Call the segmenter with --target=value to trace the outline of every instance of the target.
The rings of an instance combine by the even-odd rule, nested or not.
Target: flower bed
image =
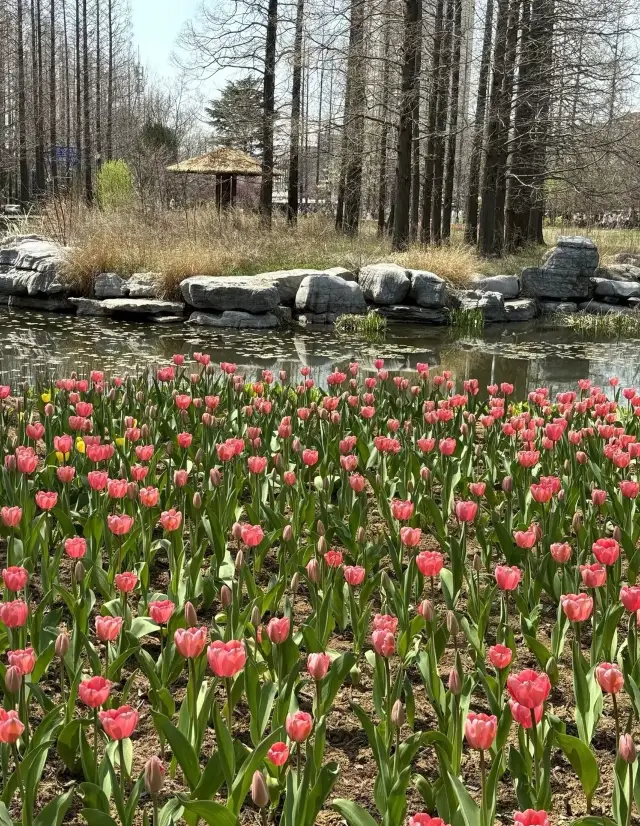
[[[607,394],[586,381],[554,398],[543,387],[516,401],[510,384],[481,389],[471,378],[459,394],[450,374],[435,375],[424,364],[412,375],[389,375],[380,359],[373,374],[362,375],[358,365],[330,374],[327,394],[315,387],[310,367],[291,379],[265,371],[261,381],[247,384],[231,363],[214,367],[206,354],[196,353],[136,378],[62,377],[51,387],[0,388],[0,434],[4,458],[0,493],[4,596],[0,606],[3,707],[0,711],[1,824],[114,826],[276,823],[293,826],[347,822],[351,826],[426,826],[434,817],[454,826],[488,826],[496,820],[530,826],[585,816],[584,826],[629,824],[636,785],[635,735],[640,710],[637,614],[640,607],[637,496],[639,394],[612,381]]]

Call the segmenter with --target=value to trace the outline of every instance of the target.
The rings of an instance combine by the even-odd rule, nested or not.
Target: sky
[[[151,72],[159,76],[171,76],[176,72],[171,63],[170,56],[178,36],[185,22],[195,15],[201,0],[139,0],[131,0],[131,6],[134,31],[134,42],[139,49],[142,63]]]

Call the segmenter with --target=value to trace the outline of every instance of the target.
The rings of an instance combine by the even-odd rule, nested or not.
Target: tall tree
[[[114,42],[113,19],[113,0],[108,0],[108,67],[107,90],[107,115],[106,138],[106,157],[107,161],[111,160],[113,156],[113,116],[114,94]]]
[[[422,212],[421,239],[423,244],[429,244],[431,240],[431,205],[433,189],[433,181],[436,145],[436,130],[438,106],[438,97],[440,66],[442,59],[442,55],[444,8],[444,0],[436,0],[430,84],[428,107],[427,143],[423,183]]]
[[[24,16],[23,7],[23,0],[17,0],[17,51],[18,73],[18,120],[19,154],[20,201],[23,208],[27,207],[30,197],[29,173],[27,151],[26,106],[26,91],[23,20]]]
[[[451,64],[453,28],[454,16],[454,0],[447,0],[444,24],[442,55],[438,73],[436,128],[434,144],[433,185],[431,208],[431,224],[432,242],[440,245],[442,238],[442,213],[444,186],[444,169],[446,146],[446,135],[449,89],[449,75]]]
[[[93,205],[92,159],[92,146],[90,118],[91,114],[90,99],[91,90],[90,83],[89,60],[87,0],[83,0],[83,98],[83,123],[84,127],[83,146],[84,168],[84,189],[85,199],[88,205]]]
[[[101,82],[102,65],[101,62],[101,30],[100,7],[100,0],[96,0],[95,9],[96,16],[95,21],[96,28],[95,33],[96,52],[95,73],[95,88],[96,92],[95,109],[95,138],[96,164],[98,171],[102,162],[102,105]]]
[[[274,140],[276,51],[277,44],[278,0],[268,0],[268,6],[265,41],[264,73],[263,82],[263,132],[262,141],[263,145],[262,170],[260,197],[260,209],[264,225],[270,227],[272,222],[273,200]]]
[[[461,52],[462,40],[462,0],[454,0],[455,6],[453,40],[453,56],[451,72],[451,90],[449,108],[449,130],[447,145],[446,163],[442,218],[442,238],[447,242],[450,238],[453,201],[454,183],[456,168],[456,149],[458,138],[458,124]]]
[[[302,65],[302,50],[304,15],[304,0],[297,0],[293,61],[293,68],[291,102],[290,137],[288,196],[287,216],[289,222],[295,224],[297,220],[299,205],[300,184],[299,180],[300,160],[300,123],[301,101]]]
[[[348,120],[342,128],[347,130],[348,139],[344,181],[344,215],[342,229],[347,235],[354,235],[358,232],[361,203],[366,94],[366,71],[364,51],[365,0],[351,0],[350,11],[349,46],[347,65],[350,87]]]
[[[57,158],[56,154],[57,148],[57,94],[56,71],[57,58],[56,51],[56,25],[55,0],[50,0],[50,55],[49,78],[49,126],[50,160],[51,188],[55,194],[57,187]]]
[[[262,147],[263,113],[262,85],[259,78],[249,75],[228,82],[217,99],[211,101],[205,111],[208,121],[213,126],[216,143],[238,149],[252,155],[258,155]]]

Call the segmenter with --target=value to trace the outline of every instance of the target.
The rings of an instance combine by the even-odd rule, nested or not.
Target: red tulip
[[[87,551],[87,541],[82,537],[75,536],[66,539],[64,545],[66,554],[73,559],[79,559],[84,557]]]
[[[441,818],[437,817],[432,817],[428,814],[424,813],[417,813],[409,817],[408,826],[447,826]]]
[[[622,586],[620,593],[620,598],[626,610],[630,612],[637,612],[640,608],[640,586]]]
[[[208,646],[207,652],[207,656],[210,668],[217,677],[229,679],[233,677],[243,669],[246,661],[246,650],[243,642],[236,640],[231,640],[227,642],[216,640]]]
[[[262,528],[258,525],[243,524],[241,527],[241,536],[242,540],[247,547],[257,547],[262,542],[264,535]]]
[[[572,550],[570,544],[565,542],[566,543],[553,543],[550,547],[550,551],[553,559],[559,564],[564,564],[571,558]]]
[[[18,527],[22,517],[22,509],[17,506],[8,507],[4,505],[0,512],[0,516],[4,525],[10,528]]]
[[[479,498],[485,495],[486,487],[486,483],[482,482],[474,482],[469,484],[469,490],[472,495]]]
[[[530,487],[532,498],[538,503],[548,503],[551,499],[553,495],[553,490],[549,485],[539,484],[532,484]]]
[[[408,547],[416,547],[420,544],[422,531],[418,528],[411,528],[406,526],[400,529],[400,536],[402,544]]]
[[[100,676],[94,676],[93,678],[82,681],[78,687],[78,693],[83,703],[91,708],[98,708],[106,702],[109,696],[110,690],[113,684],[108,680]]]
[[[267,635],[272,643],[277,645],[284,643],[289,636],[290,630],[290,620],[287,616],[280,618],[272,617],[267,625],[266,629]]]
[[[255,474],[259,474],[263,473],[267,466],[267,461],[266,457],[260,456],[250,456],[247,460],[248,468],[250,472]]]
[[[43,510],[50,510],[54,508],[58,499],[57,493],[45,491],[38,491],[35,496],[36,505]]]
[[[196,659],[202,652],[207,640],[207,629],[204,627],[194,627],[196,626],[183,629],[176,629],[174,636],[174,641],[179,653],[186,659]]]
[[[107,493],[110,499],[121,499],[126,496],[127,488],[127,479],[109,479],[107,485]]]
[[[160,625],[168,623],[175,609],[174,603],[170,600],[161,600],[159,601],[151,601],[148,606],[149,610],[149,615],[153,621]]]
[[[110,738],[114,740],[121,740],[130,737],[137,725],[139,717],[138,712],[129,705],[125,705],[115,709],[106,710],[99,713],[99,719],[105,731]]]
[[[23,566],[10,566],[2,571],[2,577],[5,587],[12,592],[16,592],[25,588],[29,577],[28,572]]]
[[[472,749],[485,750],[490,748],[496,736],[497,730],[497,718],[493,715],[490,716],[482,713],[478,714],[473,712],[469,712],[465,724],[464,730],[466,739]]]
[[[524,728],[528,729],[532,727],[531,712],[530,708],[519,703],[514,700],[510,699],[509,703],[513,719]],[[543,704],[534,707],[534,714],[536,725],[540,722],[543,712]]]
[[[501,644],[497,644],[491,647],[490,646],[488,653],[491,664],[497,669],[503,669],[508,667],[511,662],[513,655],[512,650],[508,647]]]
[[[148,487],[140,489],[139,493],[139,499],[141,504],[146,507],[153,507],[157,504],[159,497],[159,490],[154,487]]]
[[[68,484],[75,478],[76,472],[75,467],[68,465],[64,465],[56,468],[56,475],[60,482],[64,484]]]
[[[538,463],[540,455],[538,451],[530,450],[518,452],[517,457],[519,465],[525,468],[530,468],[534,467]]]
[[[309,736],[313,727],[313,717],[307,712],[298,711],[287,716],[285,726],[287,734],[291,740],[297,743],[303,743]]]
[[[364,489],[366,485],[366,479],[361,474],[354,473],[349,476],[349,484],[352,490],[357,493],[361,493]]]
[[[109,479],[107,473],[103,471],[90,471],[87,475],[88,483],[92,490],[97,491],[103,490],[107,487]]]
[[[572,622],[583,622],[591,616],[593,609],[593,598],[584,592],[577,594],[568,594],[560,597],[562,608],[568,619]]]
[[[392,656],[395,651],[395,638],[393,633],[382,628],[378,628],[373,631],[372,636],[372,643],[376,654],[385,658]]]
[[[603,505],[607,498],[607,493],[605,490],[593,489],[591,495],[592,502],[594,506],[599,507]]]
[[[127,534],[132,529],[134,518],[126,514],[110,514],[107,518],[107,524],[110,531],[115,535],[119,536]]]
[[[596,677],[601,688],[604,692],[612,694],[618,693],[622,689],[624,682],[624,678],[617,664],[607,663],[602,663],[596,667]]]
[[[625,498],[636,499],[640,490],[640,486],[637,482],[630,480],[622,480],[619,484],[620,490],[622,494]]]
[[[598,562],[604,565],[613,565],[619,557],[620,551],[618,542],[614,539],[605,537],[597,540],[592,544],[592,551]]]
[[[331,664],[331,660],[329,656],[323,653],[312,653],[308,655],[306,665],[307,670],[310,675],[316,682],[322,680],[327,674]]]
[[[512,698],[517,702],[530,709],[543,704],[546,700],[551,690],[551,684],[548,675],[544,672],[538,673],[531,669],[526,669],[517,674],[512,674],[508,677],[507,684],[507,688]]]
[[[525,531],[515,531],[513,534],[514,540],[517,546],[522,549],[531,549],[536,544],[537,538],[536,531],[531,527]]]
[[[31,647],[24,649],[18,649],[9,651],[7,656],[10,666],[13,666],[19,669],[22,676],[29,674],[33,671],[36,663],[36,655],[35,650]]]
[[[276,742],[271,747],[267,753],[266,757],[274,766],[279,767],[283,766],[287,761],[289,757],[289,749],[285,743],[281,742]]]
[[[23,600],[14,600],[9,602],[4,602],[0,604],[0,621],[8,628],[13,628],[22,627],[26,622],[28,614],[28,606]]]
[[[587,588],[595,588],[600,587],[605,584],[607,575],[606,569],[599,562],[586,565],[581,565],[580,570],[583,583]]]
[[[501,590],[510,591],[515,590],[520,582],[521,572],[517,566],[503,566],[501,565],[496,567],[495,572],[496,581],[498,586]]]
[[[522,812],[518,811],[514,812],[514,822],[515,826],[549,826],[549,820],[547,812],[543,810],[538,810],[528,809]]]
[[[6,711],[4,708],[0,708],[0,742],[10,744],[16,743],[24,731],[24,724],[20,721],[19,716],[17,711],[13,710]]]
[[[134,590],[138,581],[138,578],[136,574],[132,572],[124,572],[114,576],[114,582],[117,589],[124,593],[128,593]]]
[[[478,509],[478,505],[477,502],[471,501],[463,501],[461,500],[456,503],[455,508],[456,516],[460,522],[470,522],[474,520]]]
[[[324,558],[326,563],[329,568],[336,568],[341,566],[343,562],[343,556],[341,552],[335,549],[331,549],[324,554]]]
[[[436,551],[423,551],[416,555],[416,564],[421,574],[426,577],[434,577],[439,575],[444,563],[444,558],[442,554]]]
[[[439,452],[444,456],[450,456],[454,453],[456,446],[456,440],[450,437],[441,439],[438,445]]]
[[[178,530],[182,523],[182,513],[173,508],[162,512],[159,520],[162,527],[165,531],[170,532]]]
[[[102,616],[98,616],[95,621],[96,633],[99,639],[104,642],[113,641],[119,636],[123,621],[122,617]]]
[[[409,500],[404,501],[402,500],[394,500],[391,504],[392,513],[394,518],[399,521],[408,521],[412,516],[414,509],[414,504]]]
[[[352,587],[356,587],[362,584],[366,575],[366,571],[363,567],[357,566],[345,566],[343,569],[343,575],[346,582]]]

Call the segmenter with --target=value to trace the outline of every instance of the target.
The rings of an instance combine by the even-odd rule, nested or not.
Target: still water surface
[[[210,353],[214,362],[235,361],[247,378],[257,377],[262,369],[285,370],[294,376],[302,365],[312,366],[314,379],[321,385],[333,366],[356,360],[369,367],[375,357],[382,357],[390,370],[412,370],[418,362],[426,362],[439,369],[450,369],[459,381],[470,376],[479,379],[481,386],[504,380],[515,384],[518,396],[544,384],[554,391],[574,385],[578,378],[587,377],[597,384],[606,384],[609,376],[617,375],[623,385],[640,386],[640,339],[590,341],[571,330],[558,328],[547,322],[488,326],[481,338],[457,339],[450,329],[397,324],[389,326],[384,340],[374,344],[349,336],[338,336],[333,330],[243,331],[220,331],[186,325],[142,324],[105,319],[31,313],[22,314],[0,311],[0,372],[6,382],[47,374],[83,373],[92,368],[101,368],[112,374],[140,371],[150,364],[166,363],[175,352],[189,354],[197,350]]]

